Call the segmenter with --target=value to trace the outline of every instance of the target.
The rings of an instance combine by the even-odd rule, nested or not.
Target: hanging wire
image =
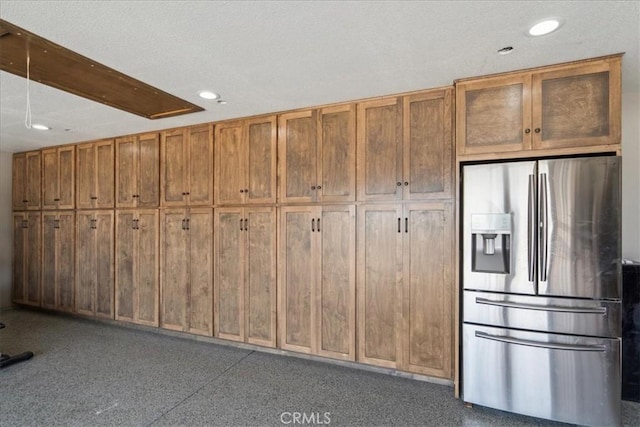
[[[31,55],[27,54],[27,63],[26,61],[27,67],[26,71],[27,89],[27,95],[25,121],[25,125],[27,129],[31,129],[32,125],[32,120],[30,100],[30,56]]]

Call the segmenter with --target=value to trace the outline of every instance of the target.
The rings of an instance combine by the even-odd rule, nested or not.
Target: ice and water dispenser
[[[471,226],[472,240],[471,244],[472,256],[472,271],[476,272],[510,274],[511,242],[511,215],[507,213],[502,213],[498,214],[471,214]]]

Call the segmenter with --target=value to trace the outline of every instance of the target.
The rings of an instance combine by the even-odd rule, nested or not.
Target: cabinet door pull
[[[187,218],[186,221],[186,230],[190,230],[190,224],[189,226],[190,219]]]
[[[410,185],[409,184],[408,181],[405,181],[404,184],[406,186]]]
[[[28,203],[28,200],[24,199],[26,200],[22,200],[23,203]]]
[[[95,196],[91,196],[90,199],[92,200],[96,200],[99,198]]]
[[[136,229],[135,226],[135,219],[132,219],[132,229],[136,230],[134,229]]]
[[[529,134],[531,131],[531,129],[529,128],[527,128],[524,130],[525,134]]]
[[[60,228],[59,226],[59,222],[60,220],[59,219],[55,219],[54,222],[53,227],[54,229],[58,229]]]
[[[398,227],[397,232],[400,233],[401,231],[401,218],[398,218]]]
[[[311,225],[311,229],[313,233],[315,230],[315,219],[312,219]]]
[[[54,202],[57,202],[61,200],[58,198],[54,198]]]
[[[408,233],[408,217],[405,217],[405,233]]]
[[[320,226],[321,222],[320,224],[320,218],[318,218],[317,221],[317,231],[319,232],[321,231]]]
[[[239,221],[240,225],[240,231],[243,231],[243,221],[242,217]]]
[[[182,220],[182,224],[181,228],[184,230],[186,230],[186,219],[184,219]]]
[[[248,194],[249,193],[249,189],[244,189],[245,193]]]
[[[240,193],[244,193],[244,190],[242,189],[240,189]]]
[[[399,187],[402,186],[402,182],[398,182],[395,184]]]
[[[533,131],[536,133],[540,133],[541,131],[541,129],[539,128],[537,128]]]
[[[22,220],[21,227],[22,228],[26,229],[27,227],[28,229],[28,221],[26,220]]]
[[[244,231],[248,231],[248,220],[246,217],[244,220]]]
[[[316,186],[311,186],[311,190],[316,190]]]
[[[322,188],[319,184],[316,188],[318,189],[316,190],[320,190]]]

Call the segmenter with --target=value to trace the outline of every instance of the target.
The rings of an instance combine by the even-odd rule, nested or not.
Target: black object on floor
[[[623,298],[622,303],[623,307],[622,324],[622,399],[630,401],[640,402],[640,263],[635,263],[631,264],[623,264],[622,268],[623,278]]]
[[[19,362],[25,361],[33,357],[33,352],[28,351],[15,356],[12,356],[0,353],[0,369],[4,368]],[[6,326],[2,323],[0,323],[0,329],[6,328],[4,327]]]

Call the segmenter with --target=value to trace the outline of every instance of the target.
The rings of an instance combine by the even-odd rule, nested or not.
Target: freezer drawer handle
[[[489,305],[512,308],[535,310],[560,312],[596,314],[606,315],[607,311],[607,307],[581,307],[549,306],[532,304],[508,302],[506,301],[496,301],[483,298],[476,298],[476,303],[479,304]]]
[[[512,338],[508,337],[491,335],[477,330],[474,335],[479,338],[497,341],[512,344],[534,347],[557,350],[579,351],[600,352],[606,352],[606,346],[602,345],[576,345],[555,343],[541,342],[530,340]]]

